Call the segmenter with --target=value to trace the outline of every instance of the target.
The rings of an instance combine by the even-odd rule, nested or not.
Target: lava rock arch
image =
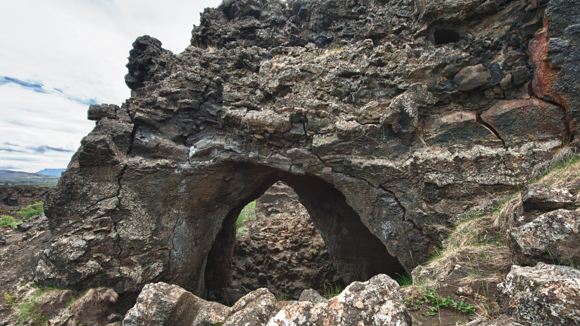
[[[227,0],[218,8],[206,10],[192,33],[191,46],[177,56],[161,47],[161,42],[147,35],[137,38],[130,53],[126,83],[133,92],[124,105],[91,105],[88,118],[97,122],[93,131],[85,137],[58,184],[48,196],[45,209],[52,235],[50,247],[42,253],[36,272],[38,282],[81,288],[106,285],[121,293],[137,292],[147,283],[164,280],[202,294],[206,259],[222,228],[225,238],[214,250],[228,249],[227,226],[245,202],[261,193],[270,182],[282,178],[294,187],[326,236],[335,246],[335,257],[346,266],[354,262],[350,256],[378,246],[370,239],[353,248],[341,248],[341,223],[361,222],[347,227],[350,234],[372,233],[407,272],[430,257],[458,220],[491,207],[505,193],[528,181],[535,166],[551,159],[567,139],[578,144],[578,111],[577,58],[567,55],[579,46],[567,8],[578,8],[578,1],[550,1],[545,9],[526,0],[500,2],[462,1],[362,1],[360,8],[350,7],[351,2],[305,1],[296,13],[286,2]],[[467,36],[456,43],[433,45],[431,31],[447,25]],[[558,53],[546,50],[556,37],[561,40]],[[354,277],[361,269],[345,270]],[[371,263],[376,257],[361,255]]]
[[[232,281],[232,260],[236,230],[235,223],[242,209],[250,202],[257,199],[271,186],[278,181],[283,181],[295,190],[301,202],[306,208],[320,233],[330,253],[330,258],[334,265],[342,282],[346,284],[356,280],[364,280],[383,272],[394,277],[405,272],[404,267],[400,265],[397,259],[389,254],[385,246],[362,222],[358,215],[346,202],[344,195],[330,184],[315,176],[293,174],[266,168],[272,172],[263,182],[258,178],[249,178],[261,183],[255,191],[249,197],[244,199],[229,212],[223,222],[221,229],[216,235],[212,248],[209,253],[205,271],[205,282],[213,284],[218,287],[228,287]],[[257,168],[247,164],[238,164],[235,168],[245,170],[250,173]]]

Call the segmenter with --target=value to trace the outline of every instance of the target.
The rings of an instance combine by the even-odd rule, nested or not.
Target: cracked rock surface
[[[205,292],[205,277],[224,270],[221,287],[231,284],[231,260],[235,237],[235,221],[242,208],[280,180],[293,187],[319,230],[337,268],[350,271],[345,284],[370,271],[376,274],[377,262],[392,261],[409,271],[430,257],[458,217],[487,209],[501,195],[527,180],[530,169],[548,159],[561,147],[563,137],[573,137],[577,130],[574,96],[579,88],[573,81],[577,56],[562,56],[558,66],[545,60],[557,53],[575,53],[578,1],[551,1],[546,7],[535,1],[391,1],[277,1],[225,0],[220,7],[203,11],[200,25],[193,29],[191,45],[178,55],[162,48],[161,42],[147,35],[137,38],[130,53],[126,81],[133,94],[123,105],[96,105],[89,107],[89,118],[96,121],[95,129],[86,137],[45,204],[52,236],[50,247],[41,256],[36,279],[47,284],[64,284],[71,287],[108,286],[120,294],[138,292],[145,284],[162,281],[177,284],[199,296]],[[389,267],[379,267],[380,272],[389,273]]]
[[[534,267],[521,267],[517,265],[512,266],[511,272],[506,277],[505,281],[497,286],[501,293],[499,299],[502,312],[517,318],[520,322],[530,325],[577,325],[580,321],[580,271],[571,267],[551,265],[540,262]]]
[[[217,303],[205,301],[175,285],[160,283],[146,285],[138,297],[136,305],[125,316],[123,325],[208,325],[221,324],[229,326],[244,325],[253,325],[257,326],[270,325],[389,325],[398,326],[411,325],[411,317],[405,305],[397,282],[385,275],[380,274],[365,282],[356,282],[351,284],[339,295],[327,301],[315,304],[308,301],[285,301],[277,302],[273,294],[264,288],[253,291],[244,296],[231,308]]]

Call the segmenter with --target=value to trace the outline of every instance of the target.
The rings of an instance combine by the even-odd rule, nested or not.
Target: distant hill
[[[0,185],[5,184],[25,184],[48,185],[56,185],[59,179],[59,177],[52,176],[35,173],[22,172],[18,171],[4,170],[0,170]]]
[[[44,169],[35,173],[45,175],[51,176],[60,177],[62,173],[63,172],[67,169],[63,168],[64,169]]]

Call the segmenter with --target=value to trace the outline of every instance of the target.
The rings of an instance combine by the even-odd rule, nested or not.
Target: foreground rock
[[[279,312],[269,321],[268,326],[311,325],[374,325],[395,326],[412,325],[411,318],[399,290],[399,285],[392,279],[385,275],[377,275],[365,283],[355,282],[350,285],[338,296],[331,299],[326,303],[314,304],[310,302],[297,302],[287,306]]]
[[[503,283],[498,285],[498,289],[501,293],[499,297],[499,302],[503,313],[516,318],[522,323],[528,325],[580,325],[580,271],[571,267],[565,266],[550,265],[540,262],[534,267],[522,267],[514,265]]]
[[[305,289],[301,294],[298,300],[298,301],[302,302],[305,301],[310,302],[314,304],[321,303],[327,303],[328,301],[329,300],[323,297],[316,291],[312,289]]]
[[[262,288],[248,294],[239,300],[232,308],[232,315],[228,318],[224,326],[253,325],[265,325],[275,313],[279,310],[276,304],[276,297],[266,289]]]
[[[52,326],[70,326],[93,325],[108,325],[116,323],[119,326],[123,316],[116,313],[113,307],[118,298],[118,294],[111,289],[105,288],[91,289],[83,296],[77,300],[69,307],[52,311],[48,314],[49,324]]]
[[[211,325],[224,322],[226,318],[231,312],[230,308],[214,302],[208,302],[197,297],[176,285],[172,285],[161,283],[148,284],[143,289],[138,297],[136,305],[128,311],[123,322],[124,326],[151,326],[194,325]]]
[[[519,227],[511,229],[508,237],[511,252],[514,254],[514,263],[521,265],[534,265],[540,261],[548,263],[569,265],[574,266],[579,266],[580,260],[580,211],[574,211],[559,209],[542,215],[530,222]]]
[[[385,275],[377,275],[367,282],[356,282],[351,284],[338,296],[327,301],[315,304],[307,301],[299,302],[277,302],[273,294],[264,288],[252,292],[243,297],[231,308],[217,303],[204,301],[175,285],[160,283],[146,285],[139,297],[136,304],[127,314],[123,322],[124,326],[151,325],[169,326],[178,325],[211,325],[223,323],[224,326],[236,326],[249,325],[256,326],[271,325],[275,326],[286,325],[391,325],[395,326],[411,325],[411,318],[404,303],[397,282]]]

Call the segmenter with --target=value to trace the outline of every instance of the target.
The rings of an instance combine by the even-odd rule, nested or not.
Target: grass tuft
[[[43,206],[44,202],[40,201],[21,209],[17,214],[17,218],[18,216],[24,220],[26,220],[36,215],[42,215],[44,212]]]
[[[330,299],[338,295],[342,292],[342,289],[340,285],[339,284],[335,284],[334,286],[331,284],[330,283],[328,288],[325,283],[324,285],[323,283],[323,290],[324,296],[326,299]]]
[[[397,283],[402,287],[406,286],[410,286],[413,285],[413,280],[412,276],[407,273],[403,273],[405,274],[397,274],[398,276],[396,279]]]
[[[0,217],[0,228],[1,226],[5,226],[7,225],[13,227],[13,228],[22,223],[22,221],[15,221],[14,217],[7,215],[2,215],[4,216]]]

